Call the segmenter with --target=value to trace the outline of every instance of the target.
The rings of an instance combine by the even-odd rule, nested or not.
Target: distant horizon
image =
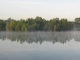
[[[6,20],[10,18],[16,20],[24,19],[25,20],[29,18],[31,18],[35,19],[37,17],[41,17],[41,18],[46,20],[49,21],[49,20],[54,19],[59,17],[56,17],[50,19],[47,19],[40,16],[36,16],[36,17],[32,18],[34,17],[22,18],[18,19],[12,18],[10,17],[6,19],[2,19],[0,18],[2,20]],[[63,19],[67,19],[69,21],[75,21],[75,17],[74,20],[69,20],[66,18],[59,18],[60,19],[59,20]],[[80,17],[76,17],[76,18],[80,18]]]
[[[63,0],[45,0],[47,1],[43,0],[13,0],[15,1],[11,0],[0,0],[0,9],[1,7],[0,12],[0,19],[5,19],[3,20],[10,18],[18,20],[20,19],[35,18],[37,16],[39,16],[47,20],[49,20],[55,18],[59,18],[60,19],[65,18],[69,21],[74,21],[75,18],[79,18],[80,16],[80,11],[79,13],[80,9],[80,6],[79,8],[80,4],[80,0],[65,0],[67,1]]]

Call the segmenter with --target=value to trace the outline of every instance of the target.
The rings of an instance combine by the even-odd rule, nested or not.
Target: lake
[[[37,31],[39,32],[0,32],[0,60],[80,60],[80,31],[72,31],[56,32],[43,32]]]

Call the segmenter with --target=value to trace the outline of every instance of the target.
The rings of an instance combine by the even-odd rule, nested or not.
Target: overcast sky
[[[73,20],[77,17],[80,17],[80,0],[0,0],[0,19],[7,19],[11,17],[11,18],[15,19],[19,19],[24,18],[22,19],[32,18],[30,17],[35,18],[37,16],[39,16],[48,20],[54,18],[58,17],[58,18],[62,19],[60,18],[66,18],[71,21],[75,21]]]

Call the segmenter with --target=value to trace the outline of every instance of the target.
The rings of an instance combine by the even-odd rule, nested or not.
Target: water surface
[[[0,32],[0,60],[80,60],[80,56],[79,58],[80,54],[80,32],[78,31],[68,31],[66,32]]]

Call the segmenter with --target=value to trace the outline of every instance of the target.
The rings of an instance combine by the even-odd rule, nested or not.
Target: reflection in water
[[[0,60],[80,60],[80,49],[79,45],[80,47],[80,42],[74,42],[76,41],[80,41],[80,32],[78,31],[68,31],[66,32],[0,32]],[[23,43],[25,44],[19,44],[22,43]],[[23,42],[28,42],[26,43]],[[58,42],[60,43],[57,43]]]
[[[72,40],[73,39],[76,41],[80,41],[80,37],[79,39],[80,35],[80,34],[79,30],[78,32],[74,31],[68,31],[66,32],[0,32],[0,39],[5,40],[7,39],[12,41],[16,41],[21,43],[25,42],[30,43],[28,44],[35,42],[36,43],[40,42],[38,43],[42,44],[42,42],[47,41],[49,41],[53,43],[54,45],[55,42],[59,42],[64,44],[65,43],[68,41]]]

